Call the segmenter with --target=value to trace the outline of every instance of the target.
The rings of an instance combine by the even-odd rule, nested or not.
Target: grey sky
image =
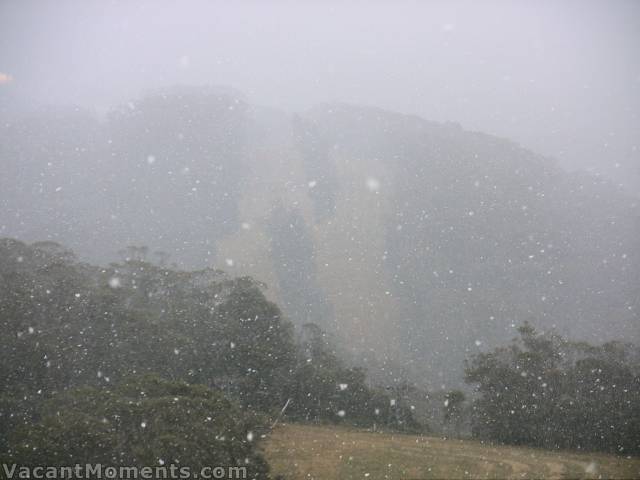
[[[14,80],[0,84],[0,91],[15,104],[80,104],[100,111],[141,94],[145,90],[175,84],[225,84],[245,92],[251,101],[296,111],[325,101],[342,101],[373,105],[440,121],[456,121],[466,128],[508,137],[542,153],[558,157],[565,166],[602,170],[636,193],[640,188],[640,153],[637,142],[640,137],[640,3],[631,1],[421,2],[249,2],[81,1],[32,2],[4,0],[0,5],[0,71]]]

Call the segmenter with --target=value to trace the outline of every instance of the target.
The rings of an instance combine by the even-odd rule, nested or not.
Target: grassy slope
[[[444,440],[440,438],[384,433],[376,433],[339,427],[295,425],[280,425],[265,444],[265,451],[274,475],[282,474],[287,480],[302,479],[369,479],[493,478],[640,478],[640,458],[630,459],[606,454],[544,451],[537,449],[500,446],[493,446],[470,440]]]

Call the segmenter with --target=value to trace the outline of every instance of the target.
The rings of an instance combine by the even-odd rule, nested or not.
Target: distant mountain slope
[[[451,360],[482,347],[489,341],[513,336],[512,326],[529,319],[544,327],[556,327],[575,336],[596,338],[637,337],[640,330],[638,311],[640,295],[640,228],[638,203],[607,183],[591,176],[566,174],[553,163],[506,140],[465,131],[455,125],[439,125],[411,116],[400,115],[369,108],[338,105],[321,107],[309,113],[308,119],[321,139],[314,143],[331,145],[332,164],[353,171],[352,183],[342,171],[336,176],[342,180],[338,203],[346,201],[360,211],[355,222],[343,228],[364,229],[376,224],[375,242],[384,237],[382,248],[365,239],[359,250],[377,265],[376,275],[385,278],[389,296],[395,297],[393,317],[401,344],[411,350],[409,358],[439,374],[450,369]],[[375,194],[373,200],[356,206],[366,183]]]
[[[454,124],[440,124],[377,109],[343,105],[324,105],[298,115],[252,106],[233,91],[188,88],[160,92],[116,109],[102,120],[87,112],[62,109],[12,121],[0,128],[0,234],[28,240],[57,240],[94,261],[106,262],[128,244],[144,245],[169,253],[169,261],[190,267],[217,266],[256,276],[270,286],[268,291],[297,325],[314,322],[340,335],[362,362],[393,360],[436,386],[459,374],[464,355],[514,336],[513,326],[527,319],[544,328],[555,326],[573,338],[640,338],[640,213],[638,202],[597,177],[563,172],[555,163],[503,139],[467,131]]]

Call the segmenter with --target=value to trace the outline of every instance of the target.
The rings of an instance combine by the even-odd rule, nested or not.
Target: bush
[[[613,342],[596,347],[583,343],[569,342],[554,334],[539,334],[528,323],[519,329],[520,337],[509,347],[498,348],[492,352],[479,354],[466,364],[466,382],[476,384],[478,396],[472,408],[472,431],[475,436],[511,444],[523,444],[549,448],[565,448],[598,450],[629,454],[640,452],[640,431],[637,427],[640,422],[640,372],[637,347]]]
[[[256,441],[266,428],[266,419],[242,409],[219,392],[201,386],[163,380],[154,376],[129,378],[113,389],[84,387],[56,395],[42,405],[38,412],[38,421],[20,426],[12,434],[9,440],[8,456],[11,462],[26,466],[44,465],[61,466],[99,463],[105,466],[153,466],[172,465],[187,466],[196,471],[205,466],[246,466],[249,478],[265,478],[268,469],[265,461],[257,450]]]

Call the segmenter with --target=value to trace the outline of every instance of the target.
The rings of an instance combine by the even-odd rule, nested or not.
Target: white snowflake
[[[377,179],[373,177],[368,177],[366,180],[366,185],[370,192],[377,192],[380,188],[380,181]]]

